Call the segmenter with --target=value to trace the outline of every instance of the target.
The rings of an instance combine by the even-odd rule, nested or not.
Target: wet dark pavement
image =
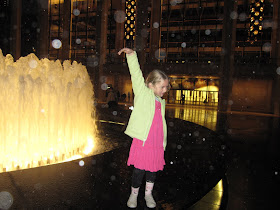
[[[13,203],[10,209],[35,209],[39,208],[60,209],[127,209],[126,204],[130,191],[132,168],[126,165],[131,139],[123,133],[123,126],[120,124],[108,123],[108,121],[126,123],[130,111],[127,109],[118,108],[117,113],[112,114],[113,110],[97,107],[97,113],[99,113],[99,119],[104,120],[98,124],[100,138],[99,142],[106,152],[77,160],[43,167],[4,173],[0,174],[0,192],[7,191],[13,196]],[[186,209],[194,204],[210,191],[224,176],[227,169],[228,155],[228,150],[225,143],[225,139],[221,139],[219,135],[208,129],[199,125],[179,119],[167,118],[168,130],[168,145],[165,154],[166,165],[163,171],[159,172],[156,181],[153,193],[154,197],[157,202],[157,209]],[[144,180],[143,185],[140,189],[137,209],[146,209],[144,198]]]

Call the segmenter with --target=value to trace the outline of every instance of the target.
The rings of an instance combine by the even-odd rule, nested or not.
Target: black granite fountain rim
[[[123,142],[116,148],[107,152],[68,162],[36,168],[4,173],[0,174],[0,192],[9,192],[13,198],[13,203],[12,208],[69,208],[112,209],[112,207],[126,208],[126,202],[130,191],[130,187],[132,168],[126,165],[129,149],[131,139],[119,131],[121,126],[105,124],[113,129],[107,129],[106,132],[111,132],[109,140],[116,136],[115,141]],[[202,198],[208,192],[212,189],[223,176],[226,170],[226,163],[224,143],[215,132],[198,125],[178,119],[168,119],[169,139],[165,157],[166,161],[166,165],[164,170],[158,173],[157,181],[155,185],[154,194],[155,198],[158,202],[158,208],[160,209],[167,205],[173,205],[178,209],[182,209],[190,206]],[[140,191],[139,200],[139,208],[145,206],[143,198],[143,186]],[[189,128],[191,129],[184,132],[178,132],[180,127]],[[196,130],[201,132],[195,134]]]

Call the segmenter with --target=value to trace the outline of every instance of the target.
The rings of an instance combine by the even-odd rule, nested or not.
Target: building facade
[[[29,48],[38,53],[37,57],[46,57],[50,59],[75,60],[86,65],[95,85],[95,94],[99,101],[106,101],[105,87],[113,87],[123,94],[132,96],[131,84],[124,56],[117,56],[117,51],[124,47],[136,49],[144,76],[153,69],[160,69],[166,72],[170,77],[171,89],[166,97],[168,103],[176,103],[209,106],[218,106],[220,110],[226,111],[230,110],[262,112],[267,113],[279,113],[279,94],[277,90],[279,86],[279,28],[279,2],[275,0],[237,0],[233,1],[215,0],[128,0],[121,1],[112,0],[50,0],[46,1],[39,1],[38,7],[42,14],[37,23],[44,23],[36,37],[41,43],[33,46],[37,49]],[[21,30],[21,35],[25,34]]]

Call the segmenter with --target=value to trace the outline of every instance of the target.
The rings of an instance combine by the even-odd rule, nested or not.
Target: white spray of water
[[[39,60],[33,53],[14,62],[12,55],[3,56],[1,49],[0,51],[0,160],[0,172],[35,167],[69,160],[74,157],[77,158],[90,154],[93,150],[95,134],[95,124],[92,115],[94,113],[93,94],[93,87],[89,76],[85,66],[76,62],[64,61],[62,66],[60,61],[52,61],[46,59]]]

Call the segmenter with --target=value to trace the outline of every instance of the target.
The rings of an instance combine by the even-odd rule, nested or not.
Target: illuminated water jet
[[[92,115],[94,113],[93,92],[93,87],[89,76],[85,66],[76,62],[64,61],[62,66],[60,61],[51,61],[47,59],[38,59],[33,53],[14,62],[12,55],[3,56],[1,49],[0,51],[0,146],[0,173],[2,172],[29,168],[57,163],[89,155],[93,152],[95,133],[95,122]]]

